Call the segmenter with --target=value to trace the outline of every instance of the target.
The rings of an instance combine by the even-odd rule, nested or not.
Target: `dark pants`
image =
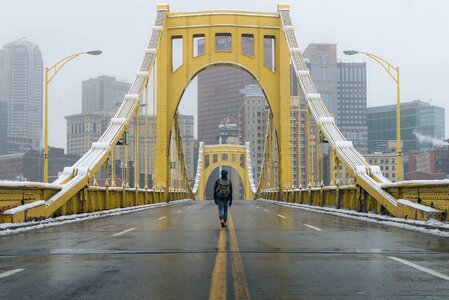
[[[218,202],[218,209],[219,217],[220,221],[222,218],[226,223],[227,219],[228,203],[228,202],[227,198],[226,200],[219,199]]]

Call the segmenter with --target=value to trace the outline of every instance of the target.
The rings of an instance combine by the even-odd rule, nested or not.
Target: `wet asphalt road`
[[[212,201],[198,202],[191,201],[168,207],[162,207],[134,213],[48,228],[0,238],[0,299],[209,299],[224,295],[229,299],[250,297],[257,299],[449,299],[449,239],[366,222],[321,214],[259,201],[245,202],[236,200],[232,208],[230,226],[225,230],[220,229],[216,214],[216,207]],[[21,269],[10,275],[11,271]]]

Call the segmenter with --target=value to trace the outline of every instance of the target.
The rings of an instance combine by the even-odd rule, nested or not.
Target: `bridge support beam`
[[[286,55],[279,55],[279,84],[280,88],[279,111],[278,124],[279,165],[278,169],[279,187],[279,191],[287,190],[292,188],[292,181],[291,164],[293,163],[291,160],[291,136],[290,115],[291,109],[290,104],[291,94],[290,96],[291,87],[290,76],[291,78],[290,67],[290,57]],[[286,39],[280,38],[279,41],[279,49],[280,53],[288,53],[289,49]],[[283,199],[284,197],[282,191],[279,196]]]

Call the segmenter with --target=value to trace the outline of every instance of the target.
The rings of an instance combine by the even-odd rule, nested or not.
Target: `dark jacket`
[[[214,189],[214,199],[217,204],[218,202],[218,200],[230,201],[228,202],[232,203],[232,195],[233,191],[232,186],[232,182],[228,181],[230,182],[230,194],[228,198],[228,199],[218,199],[217,191],[220,179],[224,180],[228,180],[228,178],[226,177],[221,177],[221,178],[216,180],[215,182]]]

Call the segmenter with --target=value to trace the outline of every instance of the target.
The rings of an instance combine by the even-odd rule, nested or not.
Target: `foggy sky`
[[[76,1],[60,0],[0,0],[0,45],[25,37],[39,45],[43,55],[44,65],[48,66],[71,53],[84,50],[100,49],[105,52],[100,56],[82,56],[68,64],[50,84],[50,146],[66,147],[66,133],[64,116],[81,113],[81,81],[101,75],[115,76],[119,80],[132,81],[142,59],[154,20],[157,1],[143,0],[80,0]],[[449,57],[446,53],[449,46],[449,23],[448,19],[449,1],[439,0],[290,0],[292,18],[302,51],[310,43],[338,43],[338,57],[343,58],[342,50],[353,49],[375,53],[401,68],[402,102],[420,99],[445,108],[446,128],[446,137],[449,137]],[[198,1],[174,0],[169,2],[171,11],[189,11],[213,9],[228,9],[270,11],[275,12],[278,1],[260,0],[248,0]],[[381,67],[369,59],[364,59],[367,63],[368,93],[368,106],[394,104],[396,100],[394,83]],[[197,107],[184,103],[196,100],[196,94],[191,87],[183,99],[182,107]]]

